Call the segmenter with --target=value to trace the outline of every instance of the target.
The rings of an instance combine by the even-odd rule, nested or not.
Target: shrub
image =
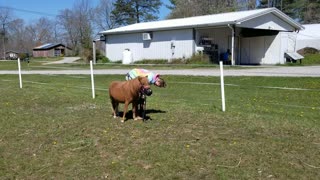
[[[193,54],[191,57],[186,60],[186,63],[189,64],[210,64],[210,59],[208,55],[204,54]]]
[[[98,58],[97,57],[97,61],[101,61],[101,63],[107,63],[111,61],[107,58],[108,57],[102,56]]]
[[[304,48],[297,51],[297,52],[302,55],[309,54],[315,54],[320,53],[318,52],[320,51],[315,48],[310,47],[306,47]]]
[[[140,61],[135,61],[134,64],[166,64],[168,61],[164,59],[151,59],[153,60],[148,59],[144,59]]]
[[[97,50],[96,53],[96,58],[97,62],[106,63],[110,62],[110,61],[106,56],[101,53],[101,51]]]
[[[20,59],[21,60],[28,60],[29,58],[29,54],[27,53],[19,53],[18,56]]]

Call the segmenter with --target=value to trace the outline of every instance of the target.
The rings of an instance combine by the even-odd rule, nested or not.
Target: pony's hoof
[[[121,120],[121,123],[124,123],[124,120]]]
[[[133,119],[136,120],[134,121],[140,120],[144,119],[143,118],[139,116]]]
[[[117,116],[113,116],[113,118],[117,118]]]

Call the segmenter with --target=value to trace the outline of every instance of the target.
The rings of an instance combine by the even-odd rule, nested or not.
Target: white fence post
[[[224,85],[224,81],[223,66],[223,62],[221,61],[219,62],[220,66],[220,78],[221,90],[222,106],[222,111],[225,112],[225,98]]]
[[[93,63],[96,64],[96,41],[93,41]]]
[[[18,68],[19,80],[20,88],[22,88],[22,83],[21,70],[20,58],[18,58]]]
[[[94,83],[93,68],[93,63],[91,59],[90,64],[91,77],[92,91],[92,96],[94,100],[95,98],[95,94]]]

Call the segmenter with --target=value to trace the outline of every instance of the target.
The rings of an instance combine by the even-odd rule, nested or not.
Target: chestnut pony
[[[112,81],[109,87],[109,94],[112,106],[112,109],[114,118],[116,118],[118,113],[118,109],[119,103],[124,103],[124,107],[123,116],[121,122],[124,122],[126,113],[128,109],[128,105],[132,102],[132,108],[133,118],[134,120],[138,120],[142,119],[141,117],[137,116],[137,108],[140,95],[140,93],[142,93],[149,89],[150,89],[149,81],[148,81],[147,77],[139,77],[134,79],[126,81]]]

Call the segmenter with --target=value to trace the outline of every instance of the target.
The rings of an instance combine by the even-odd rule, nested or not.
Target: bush
[[[18,56],[20,59],[21,60],[29,60],[29,54],[27,53],[19,53]]]
[[[306,47],[304,48],[297,51],[297,52],[302,55],[311,54],[318,54],[319,52],[320,51],[315,48],[310,47]]]
[[[97,61],[101,61],[101,63],[107,63],[111,61],[107,58],[108,57],[102,56],[98,58],[97,57]]]
[[[134,64],[166,64],[168,61],[164,59],[155,59],[151,60],[147,59],[146,59],[139,61],[135,61]]]
[[[103,63],[107,63],[111,61],[106,57],[106,56],[101,53],[101,51],[97,50],[96,53],[96,58],[97,62]]]
[[[211,64],[210,61],[210,59],[208,55],[204,54],[193,54],[192,57],[191,57],[188,59],[186,61],[187,64]]]

